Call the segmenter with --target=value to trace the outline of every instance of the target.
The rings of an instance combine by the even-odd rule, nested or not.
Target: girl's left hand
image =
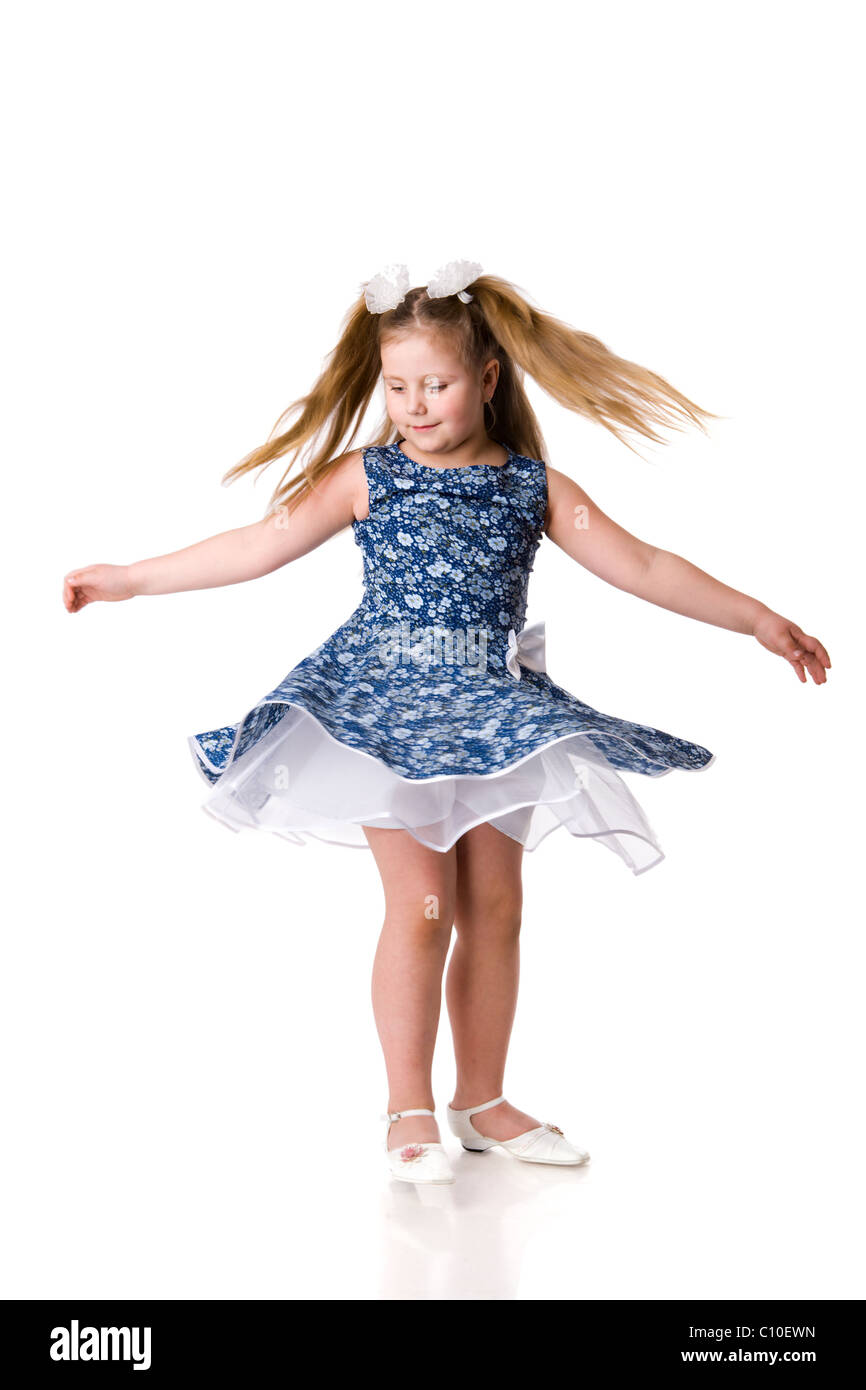
[[[800,627],[778,614],[770,612],[756,620],[753,632],[754,637],[768,650],[783,657],[790,663],[801,682],[806,683],[805,666],[809,671],[815,684],[826,684],[825,668],[831,668],[831,663],[827,651],[817,638],[805,634]]]

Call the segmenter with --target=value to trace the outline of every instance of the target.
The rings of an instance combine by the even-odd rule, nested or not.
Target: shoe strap
[[[380,1119],[386,1119],[390,1122],[394,1122],[405,1116],[418,1115],[426,1115],[435,1116],[435,1111],[430,1109],[422,1108],[417,1108],[413,1109],[407,1109],[400,1112],[385,1112],[380,1115]]]
[[[455,1113],[458,1113],[470,1116],[493,1107],[505,1100],[504,1094],[481,1105],[475,1106]]]

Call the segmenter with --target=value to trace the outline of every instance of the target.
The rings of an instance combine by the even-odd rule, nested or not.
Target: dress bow
[[[525,666],[531,670],[546,672],[545,655],[545,624],[542,620],[526,626],[517,634],[512,627],[508,633],[508,643],[506,657],[506,667],[513,677],[520,679],[520,665]]]

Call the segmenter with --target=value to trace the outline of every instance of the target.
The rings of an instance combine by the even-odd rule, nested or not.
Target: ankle
[[[387,1143],[389,1148],[401,1147],[404,1143],[415,1142],[441,1142],[441,1136],[435,1116],[423,1115],[419,1116],[409,1116],[390,1123],[387,1128]]]
[[[393,1104],[389,1101],[387,1107],[388,1114],[404,1113],[406,1110],[425,1109],[435,1110],[435,1101],[431,1098],[426,1100],[415,1099],[408,1101],[402,1106]],[[409,1118],[431,1118],[428,1116],[424,1117],[418,1116],[412,1116]]]
[[[474,1087],[461,1090],[458,1088],[455,1092],[455,1098],[448,1103],[453,1110],[464,1110],[478,1105],[485,1104],[494,1098],[503,1095],[503,1088],[501,1084],[499,1087]]]

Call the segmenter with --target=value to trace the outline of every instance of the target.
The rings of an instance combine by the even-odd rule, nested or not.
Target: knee
[[[508,939],[518,937],[522,923],[522,895],[519,891],[496,894],[487,898],[484,902],[461,906],[458,902],[455,918],[455,926],[458,934],[468,938],[481,936]]]
[[[398,898],[386,902],[386,917],[410,926],[419,933],[430,935],[445,934],[449,936],[453,927],[455,918],[455,904],[452,896],[434,891],[407,896],[402,895]]]
[[[425,895],[421,907],[421,915],[423,923],[429,923],[432,928],[438,927],[449,934],[454,924],[455,914],[455,904],[453,898],[446,894],[432,892]]]

